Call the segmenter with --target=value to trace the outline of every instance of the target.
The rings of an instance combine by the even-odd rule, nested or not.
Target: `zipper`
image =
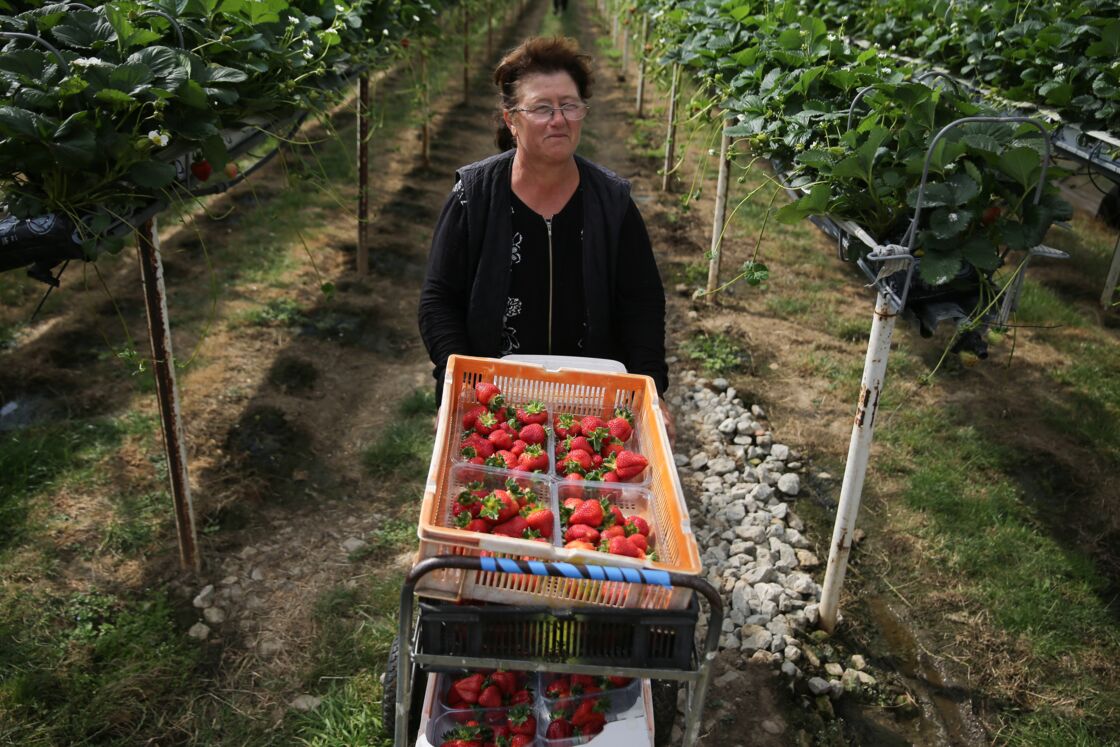
[[[549,291],[548,302],[548,320],[547,343],[547,351],[550,356],[552,353],[552,348],[551,344],[553,323],[553,254],[552,227],[552,218],[546,218],[545,221],[548,237],[548,275],[549,279],[548,284]]]

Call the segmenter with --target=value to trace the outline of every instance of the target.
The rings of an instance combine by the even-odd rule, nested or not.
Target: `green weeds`
[[[701,334],[685,342],[681,347],[682,352],[691,359],[699,362],[705,372],[711,375],[723,375],[740,371],[748,361],[747,353],[727,335],[718,334]]]
[[[434,408],[434,398],[428,390],[417,390],[399,405],[397,411],[398,417],[389,427],[382,429],[376,440],[362,455],[363,463],[370,474],[376,477],[401,476],[415,476],[424,471],[416,466],[428,464],[434,443],[434,433],[432,415]]]

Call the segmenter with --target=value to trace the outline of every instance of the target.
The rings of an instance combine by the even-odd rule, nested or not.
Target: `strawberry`
[[[1002,213],[1002,208],[998,205],[993,204],[984,211],[981,218],[981,224],[984,226],[989,226],[997,221],[1000,217]]]
[[[484,679],[484,675],[480,673],[475,673],[463,677],[453,682],[451,687],[464,702],[471,705],[477,703]]]
[[[205,159],[201,159],[193,162],[190,167],[192,174],[197,181],[204,182],[210,178],[213,170],[211,164]]]
[[[617,688],[626,687],[631,683],[633,678],[609,675],[605,678],[610,687]]]
[[[594,545],[598,544],[600,537],[599,531],[592,527],[581,524],[574,524],[567,529],[564,535],[565,542],[569,542],[575,540],[580,540],[588,542]]]
[[[536,720],[532,713],[531,708],[526,704],[521,704],[510,709],[508,719],[511,730],[514,734],[536,735]]]
[[[573,736],[573,731],[571,723],[567,719],[561,718],[557,718],[552,721],[547,728],[545,737],[548,739],[566,739]]]
[[[522,428],[519,434],[519,438],[530,445],[537,445],[544,444],[547,438],[547,434],[543,426],[538,423],[532,423]]]
[[[613,439],[606,427],[605,426],[589,431],[584,431],[584,435],[592,447],[592,452],[602,453],[604,445],[609,444]]]
[[[569,513],[583,503],[584,498],[572,496],[565,499],[562,504],[563,508],[569,509]]]
[[[477,705],[484,708],[492,708],[501,707],[503,703],[503,695],[501,689],[495,684],[491,684],[483,688],[478,697]]]
[[[511,446],[510,450],[515,456],[520,456],[528,445],[527,443],[519,438],[514,440],[512,447]]]
[[[558,494],[561,500],[574,497],[578,499],[582,496],[583,488],[581,484],[584,479],[582,474],[569,472],[558,486]]]
[[[547,538],[551,538],[554,528],[554,514],[550,509],[539,506],[534,506],[523,510],[527,522],[531,528],[539,532],[540,536]]]
[[[464,415],[462,421],[462,426],[464,430],[473,430],[476,419],[480,414],[487,412],[486,408],[480,405],[476,405],[468,409]]]
[[[601,698],[583,700],[573,713],[570,720],[573,727],[580,729],[580,734],[588,734],[597,733],[605,723],[606,702]],[[599,727],[593,731],[586,731],[587,726]]]
[[[500,407],[505,403],[502,399],[500,390],[494,383],[481,381],[475,384],[475,392],[479,403],[492,411]]]
[[[476,495],[466,488],[460,492],[452,506],[452,514],[457,517],[466,512],[471,518],[476,517],[481,509],[481,503]]]
[[[530,689],[525,688],[514,692],[510,698],[510,705],[529,704],[530,706],[533,702],[533,695]]]
[[[492,683],[498,686],[503,694],[507,696],[512,695],[517,688],[517,676],[514,672],[498,670],[492,673],[489,678]]]
[[[544,403],[535,400],[530,402],[522,407],[517,409],[516,414],[517,420],[526,425],[531,424],[544,424],[548,421],[547,411]]]
[[[455,521],[458,526],[464,530],[485,533],[490,533],[491,522],[484,519],[471,517],[469,513],[464,512],[457,517]]]
[[[648,465],[648,460],[643,456],[634,452],[624,450],[616,455],[614,470],[618,476],[623,481],[638,477],[641,473]]]
[[[483,500],[479,516],[500,524],[517,515],[519,510],[519,505],[507,491],[499,489],[490,494],[487,498]]]
[[[525,518],[519,515],[515,515],[507,521],[492,527],[491,534],[500,535],[521,539],[526,538],[526,532],[532,529]]]
[[[575,540],[568,542],[564,545],[564,549],[574,549],[589,550],[593,551],[598,550],[596,546],[586,541],[580,540]]]
[[[544,689],[544,696],[551,699],[555,699],[565,697],[569,694],[570,688],[570,678],[566,675],[557,677]]]
[[[573,694],[579,694],[588,692],[590,688],[597,688],[596,680],[593,676],[584,674],[574,674],[570,676],[570,681]]]
[[[621,481],[619,477],[614,470],[603,473],[600,479],[603,482],[619,482]]]
[[[629,557],[640,558],[645,558],[645,552],[640,549],[631,542],[629,538],[618,536],[610,538],[608,542],[608,553]]]
[[[569,524],[585,524],[585,525],[598,528],[602,524],[604,516],[602,505],[596,500],[585,500],[578,507],[574,509],[569,519]]]
[[[586,436],[591,432],[597,429],[606,427],[606,422],[596,416],[588,416],[583,418],[580,422],[581,433]]]
[[[626,519],[620,508],[616,505],[607,503],[605,506],[605,523],[610,526],[625,526]]]
[[[488,441],[493,444],[496,450],[509,450],[513,445],[514,438],[506,431],[501,429],[497,429],[491,431],[487,437]]]
[[[509,747],[531,747],[535,741],[535,736],[527,734],[514,734],[509,742]]]
[[[621,442],[626,442],[631,437],[633,430],[631,423],[624,418],[617,417],[607,422],[607,427],[611,436]]]
[[[616,455],[620,453],[624,450],[624,446],[622,442],[615,440],[609,442],[604,444],[600,452],[601,457],[609,457],[612,455]]]
[[[482,735],[482,731],[476,722],[468,722],[469,725],[462,726],[452,730],[444,734],[440,743],[440,747],[483,747]]]
[[[558,437],[562,439],[572,436],[576,436],[580,435],[580,429],[579,422],[573,414],[561,414],[554,419],[554,429]]]
[[[648,551],[648,539],[646,535],[638,534],[632,534],[626,538],[630,543],[641,551],[643,555]]]
[[[482,436],[488,436],[499,427],[499,421],[493,413],[489,412],[485,412],[478,415],[475,421],[474,428],[475,432]]]
[[[231,180],[237,177],[239,172],[238,165],[234,162],[226,162],[224,169],[227,179]]]
[[[626,536],[624,527],[616,524],[606,528],[600,534],[602,540],[608,540],[617,537],[624,537]]]
[[[593,453],[596,451],[586,437],[582,436],[573,436],[566,440],[566,448],[569,452],[573,450],[581,450],[589,453]]]
[[[501,457],[502,461],[502,464],[497,466],[506,469],[514,469],[518,462],[518,456],[511,451],[505,450],[499,450],[495,456]]]
[[[644,535],[648,537],[650,533],[650,528],[648,523],[642,516],[635,515],[626,518],[625,525],[626,531],[628,535],[639,534]]]
[[[518,469],[529,472],[540,471],[546,471],[549,466],[549,460],[547,455],[539,445],[534,444],[527,446],[519,458]]]
[[[495,450],[494,445],[485,438],[477,433],[472,433],[461,442],[461,452],[465,457],[470,458],[476,456],[480,456],[484,459],[492,456]],[[466,452],[468,449],[473,450],[472,454],[468,456]]]
[[[564,460],[564,471],[566,475],[575,472],[580,474],[584,474],[593,468],[593,459],[591,454],[586,451],[579,449],[570,450]]]

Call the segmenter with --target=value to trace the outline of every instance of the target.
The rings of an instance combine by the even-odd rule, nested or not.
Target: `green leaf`
[[[1056,106],[1063,106],[1068,104],[1073,94],[1073,88],[1068,82],[1057,80],[1053,80],[1045,83],[1039,87],[1038,92],[1044,99],[1046,103]]]
[[[81,129],[64,139],[57,139],[48,146],[62,168],[75,171],[85,169],[93,164],[97,154],[96,139],[93,131],[89,129]]]
[[[189,78],[190,68],[189,62],[186,57],[179,52],[166,46],[152,46],[138,51],[129,56],[126,62],[130,64],[141,64],[146,66],[154,77],[159,80],[159,87],[174,91],[184,81]]]
[[[953,279],[961,269],[962,259],[954,254],[942,253],[927,251],[919,260],[918,274],[924,282],[932,286],[944,285]]]
[[[112,87],[133,95],[139,94],[154,77],[147,66],[141,63],[126,63],[115,68],[109,76],[109,82]]]
[[[0,56],[0,70],[11,73],[16,76],[34,80],[40,79],[43,75],[46,64],[44,53],[30,49],[24,49],[5,53]]]
[[[186,80],[178,88],[177,93],[181,101],[187,106],[197,109],[204,109],[208,108],[208,102],[206,94],[200,83],[194,80]]]
[[[245,81],[248,76],[242,71],[232,68],[215,65],[210,65],[204,71],[201,82],[208,83],[237,83]]]
[[[927,182],[925,191],[923,195],[923,208],[945,206],[956,207],[967,203],[979,193],[979,184],[965,173],[958,172],[953,174],[943,182]],[[918,188],[913,188],[907,196],[907,203],[912,209],[917,207]]]
[[[174,180],[176,173],[175,167],[171,163],[149,160],[134,164],[128,171],[129,179],[142,188],[156,189],[166,186]]]
[[[963,136],[960,141],[962,144],[971,150],[998,155],[1002,150],[1002,146],[1000,142],[990,135],[983,133],[968,133]]]
[[[111,24],[104,18],[93,12],[80,10],[70,14],[60,23],[51,30],[52,35],[63,44],[81,49],[90,49],[107,45],[116,41],[116,33]]]
[[[90,84],[85,79],[75,75],[70,75],[63,79],[60,83],[58,90],[60,95],[65,96],[71,96],[79,94],[87,88]]]
[[[965,231],[974,215],[969,211],[945,207],[935,209],[931,214],[929,227],[937,238],[946,239],[957,236]]]
[[[1006,151],[1000,158],[998,162],[999,168],[1018,183],[1025,193],[1036,185],[1041,169],[1041,158],[1038,152],[1031,147],[1021,146]]]
[[[125,107],[135,103],[135,99],[128,94],[122,91],[110,88],[106,88],[99,91],[94,95],[94,99],[113,106]]]
[[[790,224],[799,222],[812,215],[819,215],[827,213],[830,194],[829,185],[822,183],[814,186],[807,195],[785,205],[774,213],[775,219],[782,223]]]
[[[994,272],[1002,263],[997,246],[984,235],[973,235],[961,248],[961,254],[964,260],[980,271],[987,273]]]
[[[21,137],[38,141],[44,138],[46,134],[55,130],[50,121],[40,115],[24,109],[8,106],[0,106],[0,134],[4,134],[10,137]]]

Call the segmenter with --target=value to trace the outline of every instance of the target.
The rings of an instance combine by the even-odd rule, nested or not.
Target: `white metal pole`
[[[723,133],[721,140],[715,205],[714,212],[708,276],[706,290],[707,294],[706,298],[710,303],[714,296],[714,291],[719,283],[719,277],[722,241],[726,214],[730,162],[729,153],[731,138]]]
[[[877,298],[848,454],[820,604],[820,624],[827,632],[832,632],[837,624],[839,597],[851,548],[872,441],[873,429],[885,377],[892,335],[896,314],[887,297],[880,291]]]
[[[638,117],[642,117],[643,111],[646,63],[646,46],[648,42],[648,29],[649,25],[648,16],[643,15],[640,48],[638,52],[638,75],[636,99],[636,113]]]
[[[671,180],[671,173],[675,156],[675,117],[681,73],[681,64],[675,64],[673,69],[669,105],[668,104],[666,147],[665,153],[662,186],[661,191],[668,192]]]
[[[627,76],[629,63],[630,29],[629,23],[630,17],[626,17],[621,25],[622,39],[621,64],[621,78]]]

